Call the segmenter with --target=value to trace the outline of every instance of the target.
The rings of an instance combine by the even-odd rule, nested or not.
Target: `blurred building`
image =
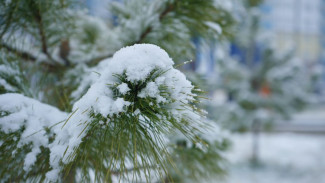
[[[311,63],[311,64],[322,60],[322,52],[325,47],[325,38],[324,40],[325,32],[325,11],[324,11],[325,0],[265,0],[265,3],[260,7],[263,13],[262,26],[274,34],[275,43],[278,49],[282,49],[295,48],[297,56],[307,62]]]

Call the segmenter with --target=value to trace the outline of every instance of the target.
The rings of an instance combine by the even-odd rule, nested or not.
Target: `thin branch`
[[[38,26],[37,27],[40,38],[41,44],[41,52],[45,54],[49,60],[53,61],[53,65],[52,63],[41,62],[40,65],[44,67],[49,71],[51,71],[55,72],[59,70],[64,69],[62,64],[61,66],[59,62],[54,60],[48,50],[48,46],[47,42],[46,33],[45,34],[43,19],[40,12],[39,7],[34,4],[36,2],[30,2],[29,5],[30,10],[34,19]],[[2,38],[7,31],[9,29],[11,20],[14,12],[16,10],[17,6],[14,8],[12,8],[12,11],[10,11],[7,24],[6,24],[4,29],[0,34],[0,48],[3,48],[21,58],[27,61],[35,62],[38,60],[37,56],[23,50],[18,49],[12,46],[11,46],[2,40]],[[68,52],[66,53],[62,53],[62,55],[60,51],[60,55],[65,63],[66,66],[70,66],[70,63],[67,58],[67,54],[69,54],[69,44],[68,46]],[[66,48],[67,50],[67,45],[63,45],[65,50]]]
[[[53,59],[51,55],[50,55],[48,51],[47,40],[44,29],[43,24],[42,16],[41,15],[39,9],[35,9],[37,10],[33,11],[33,15],[38,25],[39,34],[41,38],[42,50],[42,52],[46,55],[47,55],[48,58],[53,61]]]
[[[142,42],[143,42],[143,41],[147,36],[151,31],[152,33],[152,27],[151,26],[147,28],[141,35],[138,41],[134,42],[137,44],[138,44]]]
[[[151,33],[153,29],[152,26],[149,26],[140,36],[139,40],[136,41],[130,44],[130,45],[137,44],[143,42],[144,39]],[[96,64],[102,60],[113,56],[113,54],[111,53],[97,57],[94,58],[84,63],[89,63],[90,65],[94,65]],[[173,4],[169,4],[165,9],[159,16],[159,21],[162,21],[163,19],[166,15],[174,10],[174,6]]]
[[[161,13],[159,17],[159,21],[162,21],[165,16],[169,13],[174,10],[174,6],[175,5],[172,4],[168,5],[166,9]],[[142,42],[143,42],[143,41],[147,36],[148,34],[152,32],[153,29],[152,26],[149,26],[141,35],[139,40],[134,43],[138,43],[137,44]]]
[[[10,26],[15,9],[16,11],[17,6],[14,8],[10,9],[11,11],[9,13],[8,18],[5,24],[5,27],[1,33],[0,38],[1,39],[2,39],[5,33],[6,33]]]
[[[169,4],[165,10],[160,14],[159,18],[160,22],[166,15],[174,10],[174,5],[173,4]]]
[[[95,65],[101,61],[107,58],[109,58],[113,56],[113,53],[107,53],[109,54],[101,55],[99,56],[91,59],[87,61],[82,62],[85,63],[89,63],[87,64],[91,66]]]
[[[35,56],[25,51],[19,50],[10,46],[3,42],[0,43],[0,48],[4,48],[8,51],[13,53],[18,56],[26,60],[31,61],[35,61],[38,59]]]
[[[2,41],[0,43],[0,48],[3,48],[21,58],[27,61],[33,62],[36,63],[37,59],[37,57],[33,55],[32,54],[22,50],[16,49],[18,48],[11,47],[11,46],[7,44]],[[63,66],[59,65],[54,65],[49,63],[43,62],[42,62],[39,64],[48,70],[48,71],[53,72],[57,72],[55,71],[60,70],[64,69]]]
[[[119,175],[123,173],[126,173],[139,170],[144,169],[152,168],[153,169],[157,168],[157,166],[150,166],[148,167],[140,167],[134,168],[136,167],[129,168],[122,171],[120,170],[112,170],[109,172],[113,175]]]

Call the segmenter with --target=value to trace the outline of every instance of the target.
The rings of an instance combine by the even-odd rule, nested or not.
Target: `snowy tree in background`
[[[208,38],[223,39],[230,35],[231,26],[234,22],[231,14],[223,5],[223,1],[202,0],[129,0],[122,2],[113,2],[110,6],[111,13],[117,18],[115,23],[110,22],[88,15],[82,6],[74,1],[10,0],[0,2],[0,150],[0,182],[102,182],[125,181],[168,182],[173,180],[183,182],[190,179],[194,180],[224,172],[222,151],[228,146],[218,127],[205,118],[205,111],[197,107],[203,93],[187,80],[184,74],[178,70],[180,63],[194,59],[195,49],[191,39],[197,36]]]
[[[245,11],[241,11],[242,17],[246,17],[237,28],[240,29],[233,42],[239,47],[243,54],[241,59],[234,56],[227,55],[220,59],[217,63],[219,79],[219,88],[225,90],[228,96],[228,103],[217,106],[213,105],[210,110],[211,117],[224,124],[225,127],[233,131],[244,131],[251,130],[253,133],[253,154],[252,158],[253,162],[258,162],[258,134],[260,130],[270,129],[273,122],[283,119],[288,119],[293,113],[302,109],[309,103],[313,102],[313,88],[318,76],[317,73],[312,73],[300,59],[294,57],[292,50],[284,50],[280,51],[274,46],[271,35],[266,35],[260,28],[259,20],[261,16],[259,12],[258,6],[260,2],[244,1]]]

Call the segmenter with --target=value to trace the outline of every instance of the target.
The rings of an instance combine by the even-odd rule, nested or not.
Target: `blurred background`
[[[225,1],[219,1],[228,10],[232,12],[238,25],[230,39],[207,39],[193,36],[192,41],[196,49],[196,57],[194,62],[186,65],[182,69],[188,72],[188,77],[208,93],[210,100],[203,105],[208,109],[210,119],[222,124],[229,133],[228,137],[232,143],[229,150],[225,152],[228,162],[227,166],[228,174],[223,181],[229,183],[298,183],[325,182],[325,87],[324,83],[325,79],[324,71],[325,57],[325,0],[276,0],[254,1]],[[85,2],[89,8],[90,14],[108,19],[115,19],[114,15],[108,13],[106,5],[113,0],[88,0]],[[213,27],[216,31],[223,31],[216,23]],[[215,182],[218,180],[208,180],[205,182]]]

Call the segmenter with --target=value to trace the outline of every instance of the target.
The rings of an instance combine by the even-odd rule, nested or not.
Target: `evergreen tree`
[[[111,3],[110,10],[117,18],[115,24],[86,14],[81,5],[71,0],[7,0],[0,3],[0,149],[0,178],[4,182],[76,182],[83,181],[108,182],[125,180],[130,181],[176,181],[183,182],[189,179],[199,179],[208,175],[223,172],[223,158],[220,152],[226,148],[227,144],[223,137],[214,131],[207,133],[207,128],[218,128],[205,119],[205,112],[197,107],[203,93],[191,84],[178,69],[180,65],[174,66],[174,60],[177,64],[193,59],[195,51],[191,38],[198,36],[207,38],[222,39],[230,35],[231,26],[234,22],[232,15],[219,1],[207,0],[127,0],[122,3]],[[214,134],[212,140],[207,134]]]
[[[303,109],[309,103],[313,101],[313,89],[314,85],[317,80],[317,73],[311,73],[303,62],[294,56],[293,51],[289,50],[278,50],[274,45],[270,36],[264,36],[260,26],[260,13],[258,7],[261,2],[249,1],[244,1],[245,11],[241,11],[241,17],[245,17],[238,26],[240,30],[233,40],[234,44],[239,47],[242,54],[241,59],[234,56],[226,56],[217,62],[218,71],[220,82],[218,86],[227,92],[229,102],[221,106],[212,106],[209,111],[215,116],[209,116],[215,118],[227,128],[233,131],[241,132],[251,130],[253,134],[253,152],[252,159],[253,163],[258,163],[258,137],[261,130],[270,129],[273,122],[283,119],[288,119],[293,113]]]

